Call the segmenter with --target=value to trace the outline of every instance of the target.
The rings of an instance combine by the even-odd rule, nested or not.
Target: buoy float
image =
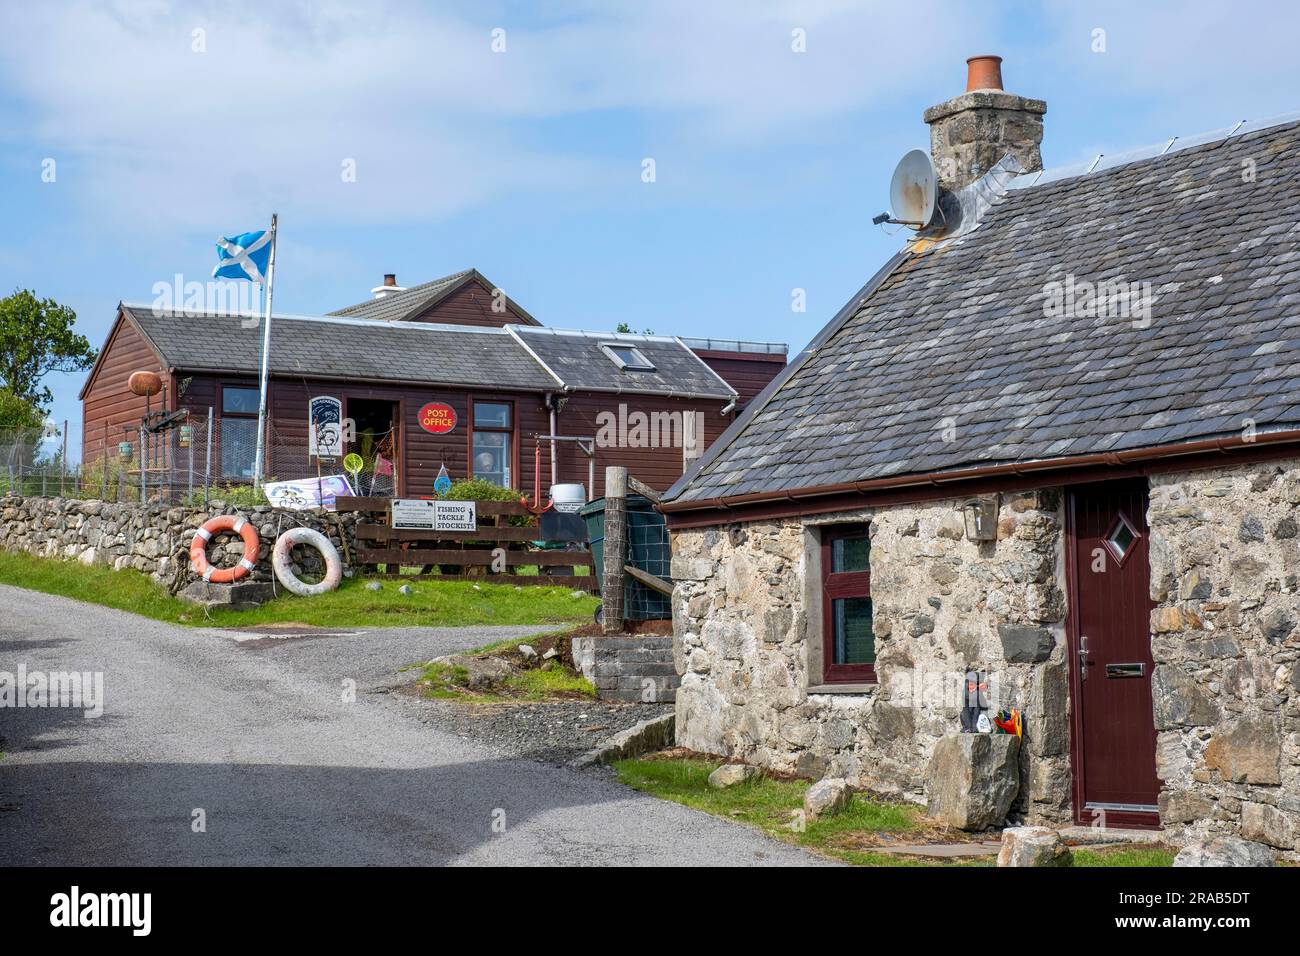
[[[163,383],[160,375],[154,371],[144,370],[132,372],[128,379],[128,389],[136,395],[144,397],[150,397],[161,392]]]
[[[336,589],[341,582],[343,569],[338,551],[326,536],[320,532],[306,527],[297,527],[284,532],[275,542],[272,557],[272,564],[275,575],[282,585],[292,593],[301,596],[316,596]],[[305,583],[293,573],[291,550],[298,545],[312,547],[320,553],[326,568],[325,576],[320,582],[313,584]]]
[[[253,526],[240,515],[224,515],[209,519],[198,530],[189,549],[192,569],[206,581],[217,583],[231,583],[244,577],[254,569],[260,548],[259,538]],[[227,531],[239,534],[244,544],[244,554],[236,565],[226,568],[214,568],[207,559],[206,548],[213,536]]]

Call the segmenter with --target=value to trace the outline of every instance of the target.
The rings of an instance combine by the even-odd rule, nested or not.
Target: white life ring
[[[337,588],[342,580],[342,564],[337,550],[324,534],[309,528],[298,527],[286,531],[277,538],[273,549],[272,564],[276,577],[285,588],[296,595],[309,596],[324,594]],[[315,548],[321,555],[326,567],[325,577],[317,584],[306,584],[293,574],[291,553],[294,545],[305,545]]]

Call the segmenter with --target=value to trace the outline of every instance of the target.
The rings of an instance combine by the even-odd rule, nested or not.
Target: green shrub
[[[466,501],[473,500],[512,501],[519,501],[522,496],[520,492],[513,489],[503,488],[485,479],[463,479],[453,483],[447,493],[441,497],[446,500]]]
[[[440,496],[445,500],[470,501],[509,501],[518,502],[523,497],[519,491],[498,486],[484,479],[466,479],[454,482],[446,495]],[[507,525],[515,527],[531,527],[535,522],[532,516],[507,516],[506,521]]]
[[[223,501],[231,505],[249,507],[270,504],[260,488],[255,490],[251,484],[214,482],[209,489],[208,495],[209,501]],[[189,501],[191,507],[201,507],[203,503],[203,492],[201,488],[195,490]],[[272,482],[277,479],[267,479]]]
[[[82,465],[76,489],[69,489],[68,496],[86,499],[102,499],[110,501],[120,500],[123,494],[124,471],[128,472],[136,466],[133,460],[123,461],[117,457],[103,456]],[[131,488],[129,475],[125,480],[128,496],[133,492],[138,498],[138,487]]]

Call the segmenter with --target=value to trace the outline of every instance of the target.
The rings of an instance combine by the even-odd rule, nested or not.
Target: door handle
[[[1079,639],[1078,651],[1081,681],[1086,681],[1088,676],[1087,667],[1088,662],[1087,658],[1088,650],[1087,645],[1088,639],[1086,635],[1081,635]]]

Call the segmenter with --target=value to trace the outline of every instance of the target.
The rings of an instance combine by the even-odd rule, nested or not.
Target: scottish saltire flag
[[[220,262],[213,270],[213,277],[240,280],[246,279],[265,285],[271,246],[271,233],[267,231],[258,231],[219,239],[216,244]]]

